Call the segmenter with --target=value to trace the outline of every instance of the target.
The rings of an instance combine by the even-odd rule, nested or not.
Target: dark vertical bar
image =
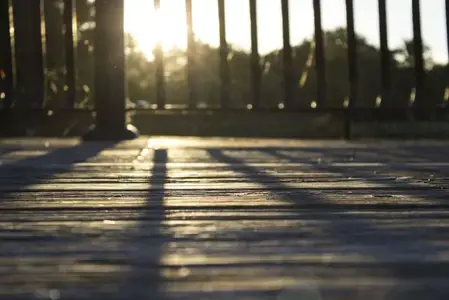
[[[12,0],[15,35],[15,54],[16,76],[15,106],[23,108],[43,108],[45,100],[45,94],[44,59],[43,53],[44,49],[43,38],[44,35],[42,23],[43,9],[41,1],[37,0]]]
[[[281,0],[282,18],[283,40],[283,66],[284,88],[284,107],[290,106],[293,101],[293,68],[292,49],[290,41],[290,32],[289,9],[289,0]]]
[[[447,49],[448,57],[449,59],[449,0],[446,0],[445,3],[445,8],[446,26],[446,31],[447,45]],[[449,62],[448,60],[446,69],[447,73],[446,78],[449,78]],[[444,101],[446,102],[444,104],[446,108],[449,108],[449,104],[448,106],[447,103],[448,100],[446,95]],[[449,82],[446,86],[446,90],[449,89]],[[445,91],[445,96],[446,94],[446,92]]]
[[[358,77],[357,61],[356,38],[354,20],[354,9],[353,0],[346,0],[346,9],[347,31],[347,35],[348,53],[347,51],[348,59],[348,72],[350,88],[349,93],[349,107],[352,108],[356,106],[357,97]]]
[[[45,62],[44,67],[46,71],[45,74],[47,82],[46,90],[49,95],[46,104],[49,108],[67,108],[67,92],[65,91],[66,87],[65,56],[64,50],[65,46],[64,37],[64,19],[61,14],[61,9],[60,4],[64,4],[64,1],[46,0],[42,0],[44,8],[44,16],[46,20],[45,25]]]
[[[261,71],[259,49],[258,43],[257,4],[257,0],[249,0],[250,10],[250,16],[251,38],[251,81],[252,101],[252,105],[253,109],[258,109],[260,105],[261,85]]]
[[[66,80],[67,90],[66,88],[68,106],[71,108],[75,108],[76,96],[76,59],[75,52],[77,41],[77,37],[76,33],[77,31],[76,8],[74,0],[64,0],[64,11],[63,16],[65,32],[64,38],[65,42],[65,51],[66,73]]]
[[[327,86],[326,79],[325,60],[324,47],[324,40],[322,26],[321,0],[313,0],[314,16],[315,38],[315,58],[316,64],[315,64],[317,75],[317,101],[318,107],[323,106],[326,101],[326,90]]]
[[[186,4],[187,42],[187,77],[189,92],[189,108],[196,108],[196,95],[195,88],[196,90],[195,77],[196,70],[195,63],[195,55],[196,51],[193,28],[193,19],[192,4],[192,0],[186,0],[185,4]]]
[[[381,106],[388,107],[392,105],[390,97],[391,83],[391,68],[390,64],[391,60],[389,47],[388,40],[388,32],[387,15],[386,0],[378,0],[379,25],[380,45],[381,76],[381,97],[382,101]]]
[[[13,76],[13,54],[11,44],[10,27],[12,26],[9,13],[10,9],[10,4],[8,0],[0,0],[0,44],[3,46],[0,46],[0,108],[11,108],[13,101],[13,87],[14,83]]]
[[[219,24],[220,46],[220,66],[221,88],[221,95],[220,99],[222,108],[227,108],[229,103],[230,91],[230,68],[228,60],[228,46],[226,38],[226,24],[225,5],[224,0],[218,0],[218,10]]]
[[[126,103],[125,99],[126,87],[125,81],[124,28],[124,0],[95,0],[95,20],[96,24],[94,42],[94,50],[95,62],[94,67],[95,89],[96,129],[84,137],[87,139],[103,139],[118,140],[134,138],[137,134],[131,131],[126,124]]]
[[[414,103],[416,107],[421,107],[426,105],[424,92],[425,86],[425,72],[423,52],[423,42],[421,30],[421,19],[420,4],[420,0],[412,0],[412,4],[413,34],[414,37],[413,42],[414,62],[415,74],[415,101]]]
[[[165,77],[165,73],[163,48],[162,41],[158,41],[154,50],[155,61],[156,67],[156,85],[157,109],[165,109],[166,100]],[[154,0],[154,7],[155,11],[160,10],[160,0]]]
[[[75,50],[76,56],[79,61],[84,63],[77,63],[77,72],[76,77],[78,80],[78,87],[88,87],[88,89],[82,88],[78,90],[77,97],[77,101],[80,107],[91,107],[95,105],[95,97],[94,68],[95,56],[92,52],[93,41],[86,41],[86,39],[80,35],[80,39]],[[85,0],[74,0],[76,7],[77,27],[79,28],[87,22],[92,22],[94,16],[91,16],[93,3]],[[77,34],[82,33],[78,28]]]
[[[346,0],[346,17],[347,25],[348,63],[349,94],[349,105],[347,111],[345,130],[345,137],[350,140],[351,136],[351,122],[353,115],[353,109],[356,105],[357,99],[358,78],[357,61],[356,38],[354,20],[354,9],[353,0]]]
[[[445,0],[445,7],[446,25],[446,33],[447,41],[446,39],[447,44],[448,58],[449,56],[449,0]],[[449,63],[448,66],[449,68]]]

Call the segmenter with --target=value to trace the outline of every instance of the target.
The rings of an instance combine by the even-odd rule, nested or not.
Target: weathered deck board
[[[0,141],[0,299],[311,299],[315,300],[340,299],[449,299],[449,186],[449,142],[363,142],[225,139],[153,138],[117,144],[97,143],[80,144],[77,140],[27,139]]]

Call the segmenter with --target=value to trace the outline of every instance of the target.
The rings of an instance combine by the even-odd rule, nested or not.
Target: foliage
[[[46,75],[48,80],[47,107],[64,107],[64,88],[65,82],[64,51],[62,18],[63,0],[44,0],[46,24]],[[347,36],[345,28],[339,28],[324,34],[327,78],[327,107],[341,107],[346,104],[349,91],[347,50]],[[77,57],[78,107],[88,107],[93,105],[92,93],[93,85],[93,35],[94,25],[93,21],[95,13],[90,0],[77,0],[78,22],[79,31],[76,55]],[[137,47],[131,36],[127,35],[126,42],[128,97],[130,105],[149,106],[156,103],[155,62],[149,60]],[[220,85],[219,50],[201,42],[197,41],[195,54],[193,58],[195,67],[193,74],[197,103],[203,106],[214,106],[219,104]],[[359,81],[357,106],[370,107],[380,106],[379,97],[381,88],[380,73],[380,53],[377,47],[369,44],[363,36],[357,36]],[[308,107],[316,101],[317,83],[315,67],[314,44],[311,38],[293,47],[294,58],[293,63],[295,86],[295,106]],[[411,41],[405,41],[403,47],[391,51],[392,88],[390,105],[395,106],[407,105],[414,86],[413,68],[414,54]],[[186,67],[186,53],[180,49],[172,49],[164,55],[167,102],[175,105],[186,104],[188,100],[188,91]],[[231,106],[245,108],[251,99],[250,54],[242,50],[230,47],[229,63],[231,72]],[[275,107],[283,100],[282,75],[282,50],[278,50],[261,57],[262,91],[261,102],[264,107]],[[424,47],[426,51],[427,85],[429,100],[434,104],[443,104],[447,83],[445,67],[432,61],[428,47]]]

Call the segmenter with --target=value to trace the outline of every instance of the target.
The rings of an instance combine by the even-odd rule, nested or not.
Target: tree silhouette
[[[358,57],[359,79],[357,107],[374,108],[386,105],[396,107],[407,107],[410,102],[410,94],[414,87],[414,75],[413,70],[414,54],[412,41],[405,41],[402,47],[392,50],[390,63],[392,76],[391,103],[380,103],[381,84],[380,53],[378,46],[370,45],[363,36],[356,35]],[[65,78],[63,30],[62,22],[63,0],[44,0],[46,31],[45,75],[48,83],[46,103],[48,107],[56,108],[65,107]],[[93,83],[94,21],[95,12],[91,0],[77,0],[78,43],[76,44],[77,66],[77,107],[91,107],[94,103],[92,97]],[[324,33],[327,92],[327,100],[323,107],[343,108],[348,95],[349,89],[347,47],[347,33],[345,28],[338,28]],[[155,62],[149,60],[138,48],[131,35],[126,35],[126,44],[128,100],[129,106],[149,108],[156,103]],[[216,107],[219,103],[220,87],[219,50],[196,40],[193,75],[195,90],[195,100],[199,107]],[[307,39],[293,47],[293,63],[295,86],[293,107],[316,107],[317,81],[315,68],[314,43],[312,39]],[[231,72],[231,88],[230,107],[246,109],[251,100],[250,73],[251,58],[249,52],[230,46],[228,60]],[[187,105],[189,92],[187,83],[186,68],[187,57],[184,50],[175,48],[165,53],[165,75],[167,103],[173,105]],[[282,48],[261,57],[260,68],[262,81],[261,90],[261,107],[276,108],[283,98],[283,81]],[[429,48],[425,46],[424,56],[426,61],[428,101],[435,105],[444,105],[449,93],[445,93],[447,85],[446,67],[433,62]]]

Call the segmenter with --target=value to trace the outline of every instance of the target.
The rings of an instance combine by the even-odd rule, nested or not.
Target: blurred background
[[[169,0],[156,3],[152,0],[125,0],[125,18],[127,102],[128,109],[187,109],[189,102],[188,55],[188,24],[185,0]],[[345,0],[321,0],[321,9],[324,46],[324,64],[326,72],[326,102],[319,102],[317,98],[318,83],[314,34],[314,9],[312,0],[289,0],[289,33],[292,55],[292,100],[288,109],[337,109],[349,107],[350,87],[348,64],[348,38]],[[406,108],[414,105],[416,83],[415,72],[415,50],[413,42],[412,0],[386,0],[387,11],[390,70],[390,97],[387,104],[382,97],[378,0],[354,0],[354,14],[357,51],[357,107],[369,109],[388,107]],[[220,38],[218,1],[194,0],[191,8],[194,49],[190,54],[193,67],[189,69],[195,80],[195,109],[220,109]],[[41,6],[45,92],[43,97],[36,97],[30,102],[30,98],[18,96],[7,106],[43,108],[54,111],[72,107],[67,101],[67,77],[64,26],[64,0],[41,0]],[[284,77],[282,0],[257,1],[258,51],[260,55],[260,91],[259,108],[281,110],[285,108],[283,83]],[[226,57],[229,67],[229,97],[226,108],[248,110],[253,109],[251,80],[252,72],[250,7],[247,0],[225,0],[227,53]],[[446,107],[449,98],[448,81],[448,55],[445,2],[441,0],[421,1],[421,28],[423,40],[423,56],[426,75],[425,88],[426,106],[439,108]],[[94,54],[95,6],[92,0],[76,0],[76,42],[75,46],[76,64],[76,96],[74,107],[78,109],[90,109],[94,107]],[[164,107],[157,106],[158,50],[163,61]],[[22,20],[13,20],[17,31],[24,31],[17,27],[30,28],[35,20],[21,13]],[[13,1],[15,8],[25,10],[30,1]],[[0,101],[0,107],[6,108],[7,101]],[[129,117],[137,118],[135,110]],[[141,118],[139,127],[145,127]]]

